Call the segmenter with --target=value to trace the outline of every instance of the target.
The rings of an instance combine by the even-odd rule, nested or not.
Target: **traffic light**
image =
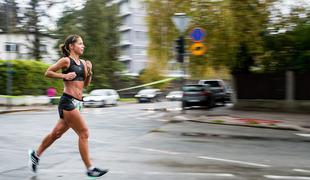
[[[176,58],[178,62],[182,63],[184,61],[185,47],[185,41],[183,36],[180,36],[179,38],[175,40],[175,49],[177,53],[177,58]]]

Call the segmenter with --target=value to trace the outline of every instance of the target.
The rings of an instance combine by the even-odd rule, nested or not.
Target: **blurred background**
[[[171,91],[180,90],[185,84],[197,84],[201,80],[220,80],[224,82],[221,92],[229,93],[229,101],[233,102],[235,108],[253,108],[276,109],[287,111],[310,111],[310,86],[308,82],[310,75],[310,0],[246,0],[242,1],[228,0],[126,0],[74,0],[70,1],[28,0],[1,0],[0,5],[0,96],[2,105],[9,105],[13,102],[9,99],[29,95],[36,96],[47,95],[48,88],[55,88],[58,96],[62,93],[63,85],[61,80],[52,80],[44,78],[44,73],[48,66],[57,61],[61,56],[58,47],[69,34],[80,34],[85,42],[86,48],[82,59],[88,59],[92,61],[94,74],[91,86],[85,90],[85,95],[95,89],[116,89],[121,98],[133,98],[140,89],[153,88],[159,89],[166,94]],[[183,23],[179,23],[173,19],[179,17]]]
[[[81,36],[86,46],[82,59],[90,60],[93,65],[92,84],[83,91],[83,109],[81,113],[90,130],[89,144],[94,165],[112,170],[103,178],[117,180],[195,180],[261,180],[284,179],[289,180],[310,179],[310,127],[309,123],[310,101],[310,0],[70,0],[0,0],[0,163],[0,179],[11,180],[27,179],[31,180],[82,179],[85,171],[76,147],[77,137],[72,128],[44,154],[37,175],[30,174],[27,165],[27,149],[36,147],[53,126],[58,118],[57,105],[63,90],[63,80],[43,77],[46,69],[62,57],[58,48],[68,35],[77,34]]]

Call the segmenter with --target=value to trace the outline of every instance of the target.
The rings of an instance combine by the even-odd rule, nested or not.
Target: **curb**
[[[199,123],[213,124],[220,125],[234,126],[245,127],[257,128],[268,129],[285,130],[299,131],[301,130],[297,128],[292,126],[280,127],[282,126],[267,126],[255,125],[245,124],[241,124],[225,123],[225,122],[223,123],[211,122],[195,120],[187,120],[187,121]]]
[[[20,109],[8,110],[0,111],[0,114],[5,114],[19,112],[35,111],[44,111],[44,109],[32,108],[34,109]]]
[[[194,118],[181,116],[171,116],[166,118],[170,119],[169,120],[168,123],[179,123],[187,121],[187,122],[202,123],[219,125],[234,126],[245,127],[258,128],[267,129],[284,130],[297,131],[310,132],[310,129],[308,128],[301,127],[296,125],[286,124],[276,124],[272,126],[268,125],[261,124],[257,124],[239,123],[235,123],[227,121],[218,122],[202,120]]]

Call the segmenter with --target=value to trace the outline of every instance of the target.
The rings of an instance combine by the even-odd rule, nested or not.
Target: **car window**
[[[94,90],[90,92],[90,95],[94,96],[98,96],[107,95],[107,91],[105,90]]]
[[[193,92],[204,91],[205,89],[205,87],[201,85],[193,85],[191,86],[187,86],[183,87],[183,91],[188,92]]]
[[[138,95],[139,94],[153,94],[158,90],[154,89],[146,89],[139,91]]]
[[[207,84],[211,86],[209,87],[221,87],[218,81],[204,81],[204,84]]]
[[[173,91],[168,94],[170,95],[178,95],[183,93],[180,91]]]
[[[117,92],[113,90],[111,92],[112,95],[117,95]]]

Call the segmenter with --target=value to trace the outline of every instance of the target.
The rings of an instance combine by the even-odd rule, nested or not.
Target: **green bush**
[[[49,65],[45,63],[37,61],[29,60],[16,60],[8,61],[0,60],[0,94],[5,95],[7,94],[7,81],[8,71],[7,64],[9,61],[12,65],[12,95],[46,95],[47,90],[49,87],[53,87],[57,89],[57,95],[61,95],[63,88],[63,84],[62,80],[50,79],[45,77],[44,74]]]

